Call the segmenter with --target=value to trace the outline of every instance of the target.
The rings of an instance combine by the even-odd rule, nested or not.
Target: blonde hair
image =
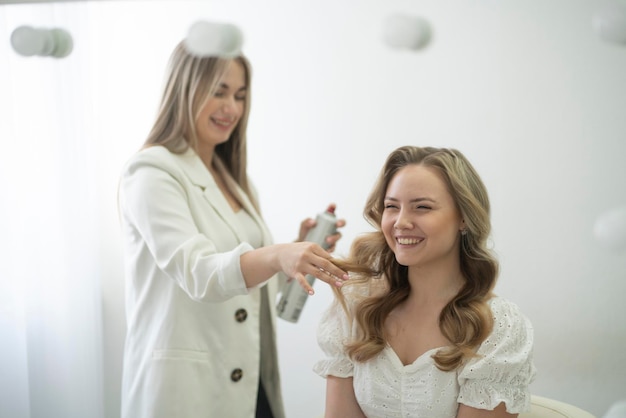
[[[461,365],[466,359],[475,355],[475,350],[488,336],[493,326],[491,311],[487,303],[495,284],[498,272],[498,262],[487,247],[487,240],[491,232],[489,199],[484,184],[470,162],[456,149],[405,146],[397,149],[389,155],[375,185],[366,202],[363,216],[377,230],[359,237],[354,241],[348,259],[335,261],[340,267],[356,274],[346,285],[363,283],[378,278],[386,281],[385,292],[364,299],[357,303],[353,315],[358,331],[355,338],[345,346],[352,360],[364,362],[372,358],[385,348],[384,323],[390,312],[409,296],[408,267],[398,263],[381,230],[381,222],[384,205],[384,197],[389,183],[398,171],[408,165],[421,165],[434,168],[441,174],[465,222],[466,233],[461,235],[460,246],[460,267],[465,280],[464,286],[458,293],[443,309],[439,318],[439,326],[442,333],[452,344],[448,347],[439,350],[433,357],[438,368],[445,371],[453,370]],[[343,293],[336,291],[339,300],[348,311]]]
[[[258,210],[258,205],[249,185],[247,174],[247,140],[246,136],[250,105],[251,66],[244,55],[231,59],[216,57],[199,57],[188,52],[182,40],[176,47],[170,57],[165,84],[156,120],[143,146],[144,148],[158,145],[166,147],[172,153],[182,154],[190,147],[198,153],[198,140],[195,128],[195,122],[201,109],[217,90],[230,62],[234,60],[240,63],[244,69],[245,83],[247,90],[243,113],[229,140],[216,146],[214,158],[218,158],[228,173],[249,197]]]

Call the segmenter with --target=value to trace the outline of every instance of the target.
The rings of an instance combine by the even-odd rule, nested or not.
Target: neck
[[[215,147],[203,145],[204,144],[198,144],[198,149],[197,151],[198,155],[203,162],[206,167],[212,172],[214,171],[212,164],[215,151]]]
[[[461,289],[465,281],[458,265],[440,268],[431,268],[409,267],[408,278],[411,288],[409,299],[419,304],[442,303],[448,303]]]

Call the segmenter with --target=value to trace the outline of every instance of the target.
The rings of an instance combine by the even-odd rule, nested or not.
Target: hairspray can
[[[296,323],[309,296],[297,280],[293,279],[284,284],[281,293],[281,298],[277,306],[277,313],[280,318],[290,322]],[[327,237],[336,233],[336,225],[337,219],[334,213],[335,207],[331,205],[327,208],[325,212],[319,213],[316,218],[316,225],[307,234],[305,241],[316,243],[326,250],[329,246],[326,242]],[[316,277],[307,274],[306,281],[312,286]]]

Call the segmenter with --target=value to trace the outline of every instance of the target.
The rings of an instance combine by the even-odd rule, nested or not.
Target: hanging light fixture
[[[185,39],[185,45],[188,51],[194,55],[203,57],[210,56],[218,56],[226,58],[231,58],[237,56],[241,53],[241,49],[243,42],[243,32],[236,26],[229,23],[222,23],[203,21],[198,21],[190,26],[188,33]]]
[[[71,34],[64,29],[56,28],[36,28],[24,25],[16,28],[11,35],[11,44],[16,53],[22,56],[28,57],[35,56],[50,56],[56,58],[63,58],[69,55],[73,48],[73,42]]]
[[[397,49],[419,50],[425,48],[431,40],[432,34],[432,29],[428,21],[421,17],[402,14],[394,14],[387,17],[383,23],[383,39],[386,44],[391,47]]]
[[[626,5],[617,3],[612,3],[603,6],[596,11],[592,18],[592,26],[598,36],[603,40],[610,43],[626,45]]]

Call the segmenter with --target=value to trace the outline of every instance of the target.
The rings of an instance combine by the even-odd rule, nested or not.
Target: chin
[[[214,142],[216,147],[217,146],[224,144],[228,142],[230,138],[230,135],[228,135],[227,137],[216,139]]]
[[[415,262],[407,259],[407,258],[404,257],[400,257],[396,256],[396,260],[398,264],[408,267],[415,264]]]

